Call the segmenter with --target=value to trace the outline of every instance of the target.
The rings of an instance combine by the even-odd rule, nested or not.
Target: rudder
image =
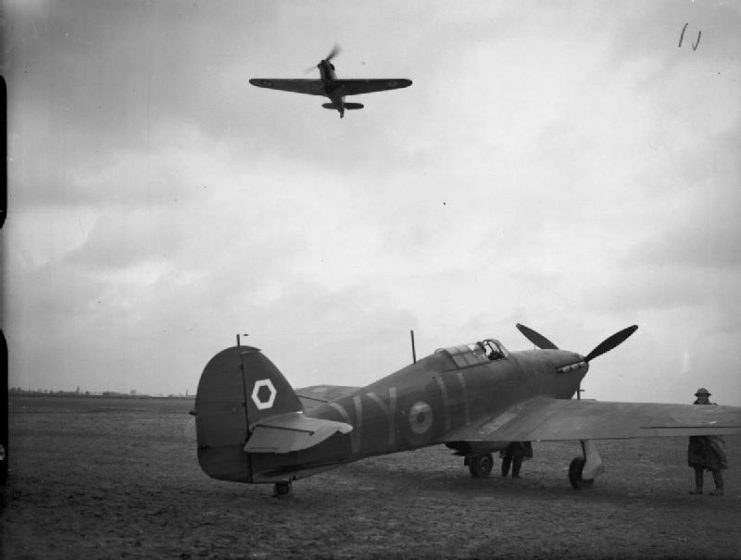
[[[196,426],[198,445],[198,457],[201,469],[213,478],[232,481],[253,482],[249,456],[243,448],[255,424],[264,418],[281,414],[303,410],[301,403],[290,385],[273,363],[256,348],[247,346],[235,346],[219,352],[208,362],[200,378],[195,403]]]

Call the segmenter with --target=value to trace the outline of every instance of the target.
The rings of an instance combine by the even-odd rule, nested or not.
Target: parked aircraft
[[[357,110],[365,107],[360,103],[345,102],[345,96],[363,94],[407,87],[411,85],[412,81],[408,79],[337,79],[334,66],[331,61],[339,52],[337,45],[317,66],[320,73],[320,79],[266,79],[258,78],[248,80],[251,84],[259,87],[305,94],[327,96],[331,102],[322,104],[324,108],[337,110],[342,118],[346,110]]]
[[[561,349],[534,330],[518,324],[518,328],[538,349],[510,352],[500,341],[490,338],[474,343],[443,348],[367,386],[314,386],[295,391],[275,366],[258,348],[238,345],[219,352],[207,364],[200,379],[195,405],[198,458],[202,470],[215,479],[249,483],[274,483],[276,494],[289,494],[293,480],[366,457],[443,444],[464,458],[464,462],[473,477],[488,477],[493,467],[493,454],[513,441],[582,441],[582,455],[571,460],[568,477],[575,488],[591,483],[604,468],[593,440],[649,437],[729,434],[741,431],[741,407],[672,404],[601,402],[578,399],[578,389],[593,359],[623,343],[637,329],[635,325],[614,333],[585,356]]]

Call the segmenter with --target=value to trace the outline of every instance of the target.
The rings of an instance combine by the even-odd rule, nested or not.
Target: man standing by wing
[[[688,465],[695,469],[695,489],[689,493],[696,495],[703,495],[704,470],[708,470],[712,473],[716,489],[709,495],[722,496],[724,492],[722,470],[727,469],[727,461],[724,446],[724,442],[721,436],[690,436],[688,450]],[[706,388],[699,388],[695,394],[697,398],[693,405],[713,405],[709,400],[710,394]]]

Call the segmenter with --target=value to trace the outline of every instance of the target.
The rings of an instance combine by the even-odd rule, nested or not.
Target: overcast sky
[[[200,2],[6,0],[4,66],[9,98],[9,216],[3,232],[4,292],[2,323],[10,346],[10,385],[30,388],[192,393],[209,358],[246,332],[296,387],[324,383],[362,386],[411,362],[409,330],[415,329],[418,357],[442,347],[493,337],[512,350],[531,349],[514,325],[521,321],[566,349],[586,354],[604,338],[633,323],[641,327],[625,344],[592,362],[584,396],[604,400],[691,402],[696,388],[706,386],[718,403],[741,405],[741,5],[737,2],[623,2],[277,1]],[[255,88],[248,79],[319,77],[315,66],[337,43],[343,48],[335,63],[339,77],[412,79],[410,88],[355,97],[366,109],[339,114],[320,108],[327,99]]]

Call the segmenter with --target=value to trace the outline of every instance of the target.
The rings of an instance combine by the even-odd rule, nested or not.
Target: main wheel
[[[491,454],[487,453],[488,454],[473,455],[468,458],[468,466],[472,477],[477,478],[485,478],[489,476],[493,467],[493,458]]]
[[[586,462],[583,457],[575,457],[571,462],[569,466],[568,476],[571,484],[574,489],[580,489],[584,482],[582,478],[583,469]]]

